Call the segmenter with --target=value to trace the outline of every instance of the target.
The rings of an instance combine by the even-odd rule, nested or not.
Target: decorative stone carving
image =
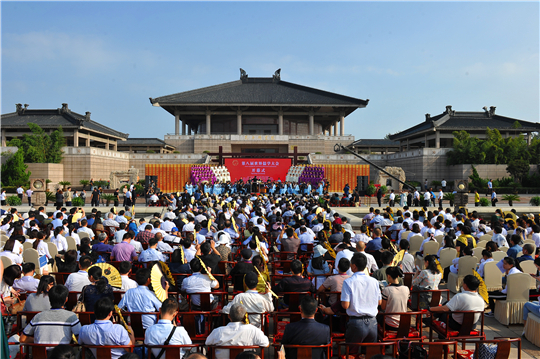
[[[127,171],[111,172],[110,177],[111,189],[115,189],[120,187],[121,185],[126,184],[137,183],[139,178],[139,169],[132,167]]]
[[[402,190],[403,185],[399,182],[382,171],[378,171],[377,175],[375,179],[374,183],[383,185],[388,187],[389,190],[393,189],[398,192]],[[406,178],[404,170],[400,167],[390,167],[386,166],[384,170],[405,183]]]

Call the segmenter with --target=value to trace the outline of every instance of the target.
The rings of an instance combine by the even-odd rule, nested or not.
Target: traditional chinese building
[[[161,107],[175,117],[175,134],[165,135],[165,141],[183,153],[199,153],[203,151],[216,152],[221,145],[224,152],[247,153],[285,153],[297,146],[298,152],[319,153],[333,153],[333,146],[338,142],[350,144],[355,138],[345,133],[345,118],[357,109],[366,107],[369,101],[333,93],[280,80],[280,69],[270,78],[251,78],[242,70],[239,80],[208,87],[150,99],[153,106]]]

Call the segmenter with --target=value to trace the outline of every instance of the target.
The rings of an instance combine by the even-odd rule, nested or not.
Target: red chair
[[[361,352],[365,350],[365,358],[370,358],[376,355],[380,354],[385,355],[390,349],[391,353],[390,356],[397,357],[397,346],[398,342],[389,342],[367,343],[337,343],[337,350],[338,358],[343,359],[348,359],[352,348],[361,348],[352,350],[353,352],[357,351]],[[345,353],[343,356],[341,347],[345,347]]]
[[[145,348],[147,348],[147,359],[152,359],[152,349],[156,350],[159,355],[160,350],[165,348],[165,350],[161,358],[164,359],[181,359],[181,349],[185,354],[186,357],[188,352],[193,349],[198,349],[195,351],[200,352],[202,347],[198,344],[188,344],[184,345],[166,345],[168,346],[160,345],[151,346],[149,345],[145,345]],[[155,358],[158,355],[154,354]]]
[[[440,359],[442,358],[447,359],[451,357],[449,353],[454,353],[454,358],[456,358],[457,348],[457,341],[441,341],[427,342],[423,342],[410,341],[408,344],[409,348],[415,345],[421,345],[425,350],[427,345],[427,350],[428,355],[426,359]],[[408,359],[414,358],[412,350],[408,350]],[[448,350],[453,346],[453,351]]]
[[[213,318],[218,314],[214,312],[200,311],[191,311],[189,312],[182,312],[178,313],[178,316],[180,323],[185,329],[189,335],[193,343],[199,343],[204,344],[207,338],[213,329]],[[198,325],[200,322],[201,315],[204,319],[204,327],[202,328]]]
[[[283,278],[287,277],[291,277],[294,275],[290,274],[271,274],[270,276],[270,280],[272,288],[274,288]]]
[[[414,274],[415,273],[404,273],[404,276],[403,281],[404,285],[408,287],[410,289],[412,289],[412,281]]]
[[[264,347],[254,346],[209,346],[210,356],[210,358],[215,358],[217,354],[215,354],[217,350],[229,350],[229,358],[234,358],[241,353],[247,349],[253,349],[251,350],[256,351],[260,350],[260,355],[261,359],[264,359]]]
[[[326,353],[326,358],[331,358],[330,351],[331,353],[332,343],[324,345],[293,345],[289,344],[285,345],[274,345],[275,353],[275,358],[277,358],[277,353],[280,349],[281,346],[283,346],[288,354],[287,357],[300,358],[313,358],[313,350],[320,350]]]
[[[159,318],[160,312],[122,312],[122,317],[123,315],[125,321],[133,328],[135,339],[138,341],[144,341],[145,331],[147,330],[143,326],[142,320],[142,316],[147,315],[156,316],[156,323]]]
[[[95,318],[92,316],[94,316],[94,312],[75,312],[77,315],[79,319],[81,326],[86,325],[92,324],[93,323]]]
[[[446,289],[439,289],[437,290],[419,290],[421,291],[412,290],[410,293],[411,300],[408,301],[408,307],[414,311],[423,310],[418,307],[421,293],[427,293],[431,294],[430,307],[436,307],[440,305],[443,294],[446,294],[446,301],[449,301],[450,290]],[[416,305],[413,305],[414,301],[411,299],[416,298]]]
[[[59,344],[46,344],[24,343],[20,343],[20,359],[48,359],[48,355],[47,350],[48,348],[52,349]],[[70,344],[70,346],[74,347],[78,347],[78,345]]]
[[[194,305],[192,303],[191,296],[196,295],[200,296],[200,307],[195,309],[196,310],[208,312],[217,312],[221,310],[226,303],[225,299],[228,295],[228,292],[222,292],[198,292],[190,293],[186,295],[189,305],[189,311],[194,310]],[[210,298],[210,294],[215,297],[221,297],[216,307],[212,309],[213,303]]]
[[[470,359],[474,357],[474,353],[478,353],[480,345],[485,344],[496,344],[497,348],[494,359],[501,359],[516,358],[515,354],[511,356],[512,343],[517,343],[517,359],[521,359],[521,338],[510,338],[496,337],[492,340],[475,341],[475,350],[458,350],[456,357],[456,359]]]
[[[413,339],[422,341],[427,337],[422,335],[422,316],[426,314],[425,312],[405,312],[403,313],[378,313],[382,318],[383,325],[378,325],[378,336],[381,341],[397,341],[405,339],[411,340]],[[385,320],[387,316],[399,316],[399,327],[395,330],[386,329]],[[412,318],[416,319],[414,324],[412,324]]]
[[[279,252],[275,252],[269,253],[270,261],[274,262],[275,261],[280,261],[293,260],[297,258],[298,253],[296,252],[290,252],[283,251]]]
[[[142,346],[143,345],[130,345],[116,346],[94,345],[82,345],[81,348],[82,355],[82,359],[86,358],[86,349],[90,349],[94,355],[95,358],[104,359],[111,359],[112,357],[111,349],[122,349],[128,352],[133,352],[134,348]]]
[[[272,262],[272,272],[270,272],[274,275],[280,275],[292,273],[290,268],[292,261],[293,260],[277,260]],[[278,271],[280,272],[282,273],[278,273]]]
[[[49,274],[54,276],[57,285],[65,285],[67,278],[72,273],[66,272],[50,272]]]
[[[428,325],[430,332],[430,341],[432,341],[433,333],[434,331],[441,339],[448,340],[455,340],[463,342],[463,350],[465,347],[465,341],[473,339],[485,340],[486,336],[484,332],[484,318],[483,311],[454,311],[453,313],[444,313],[448,315],[459,314],[463,314],[463,319],[460,331],[455,331],[450,329],[444,324],[449,322],[448,321],[442,322],[437,320],[433,320]],[[479,329],[473,329],[475,315],[479,315],[481,324]]]
[[[125,293],[124,291],[113,291],[113,294],[114,300],[113,300],[115,305],[118,305],[120,301]]]
[[[25,311],[18,311],[16,315],[16,325],[17,333],[21,333],[24,329],[22,322],[22,317],[25,316],[26,318],[26,325],[28,325],[35,315],[39,314],[41,312],[35,311],[29,311],[23,312]],[[5,333],[8,334],[10,333]]]
[[[81,292],[75,291],[70,291],[68,295],[68,300],[65,306],[65,309],[68,310],[72,310],[76,305]]]
[[[273,340],[274,344],[280,343],[285,330],[286,325],[292,322],[301,321],[301,312],[272,312],[273,324]]]

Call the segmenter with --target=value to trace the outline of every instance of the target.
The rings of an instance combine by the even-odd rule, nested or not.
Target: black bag
[[[410,341],[403,340],[398,342],[398,346],[399,354],[398,359],[408,359],[410,351],[410,357],[416,359],[427,359],[428,355],[427,351],[419,344],[411,344]]]

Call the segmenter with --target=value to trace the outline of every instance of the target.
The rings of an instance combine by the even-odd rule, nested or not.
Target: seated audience
[[[95,303],[94,310],[95,319],[94,324],[85,325],[81,328],[78,341],[81,345],[117,346],[134,345],[135,341],[133,329],[129,327],[129,333],[121,324],[113,324],[111,321],[114,311],[114,301],[107,297],[102,297]],[[117,359],[127,352],[125,349],[113,349],[111,351],[111,359]],[[92,348],[90,352],[97,358],[96,348]]]
[[[247,310],[240,304],[235,304],[230,307],[229,318],[231,322],[224,326],[216,328],[212,331],[206,340],[205,345],[222,346],[257,346],[266,347],[270,344],[268,338],[262,331],[262,330],[250,324],[246,324]],[[229,349],[216,349],[214,359],[229,359]]]
[[[181,345],[192,344],[192,341],[184,327],[173,324],[176,317],[179,311],[179,306],[177,301],[171,298],[167,298],[163,303],[160,310],[160,318],[157,323],[147,328],[145,335],[144,344],[149,346],[158,345]],[[155,358],[164,358],[163,354],[165,349],[156,348],[152,349],[152,353]],[[189,349],[179,349],[180,353],[180,357],[182,357],[189,352]]]

